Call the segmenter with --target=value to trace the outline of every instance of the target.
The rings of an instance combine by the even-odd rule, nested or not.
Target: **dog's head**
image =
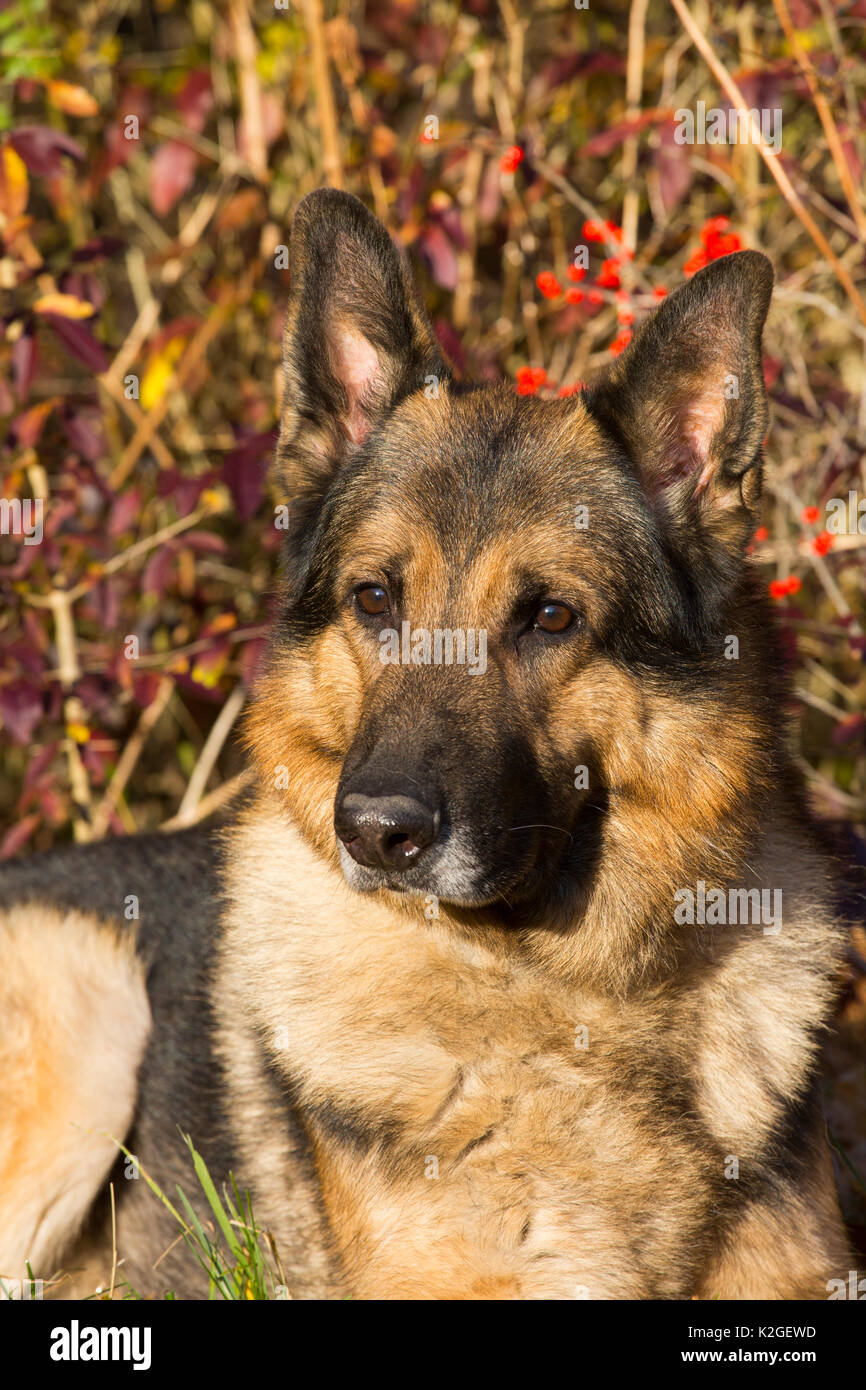
[[[402,259],[381,225],[352,196],[321,190],[301,203],[293,226],[291,299],[285,335],[286,396],[276,466],[277,489],[290,510],[284,603],[250,727],[259,769],[321,852],[339,857],[347,881],[356,888],[428,894],[463,907],[548,900],[585,884],[613,847],[640,874],[647,860],[671,850],[673,801],[702,834],[736,795],[743,767],[761,734],[745,672],[754,654],[726,652],[732,612],[749,605],[744,550],[755,523],[767,412],[759,346],[773,281],[767,258],[747,251],[713,263],[665,300],[599,384],[578,396],[548,401],[518,395],[506,385],[468,387],[454,383]]]

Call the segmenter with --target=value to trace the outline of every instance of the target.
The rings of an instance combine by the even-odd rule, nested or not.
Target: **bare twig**
[[[267,182],[269,175],[261,88],[256,67],[258,48],[256,37],[251,21],[248,0],[231,0],[229,15],[238,64],[240,97],[249,162],[256,178],[261,182]]]
[[[629,19],[627,68],[626,75],[626,120],[635,120],[640,114],[642,90],[646,19],[648,0],[632,0]],[[625,189],[622,218],[624,246],[634,252],[636,248],[639,207],[639,194],[635,181],[637,172],[638,150],[638,135],[628,136],[624,143],[621,168],[623,184]]]
[[[322,0],[303,0],[304,14],[312,52],[312,62],[320,133],[322,144],[322,158],[325,180],[336,188],[344,188],[344,176],[339,150],[339,138],[337,117],[330,77],[327,47],[325,39]]]
[[[150,735],[168,705],[174,691],[174,681],[169,677],[163,677],[153,700],[142,712],[137,727],[125,745],[108,786],[92,817],[91,827],[93,839],[101,838],[108,828],[113,811],[117,808],[120,799]]]
[[[221,710],[208,735],[190,779],[174,821],[178,826],[192,823],[189,818],[194,815],[203,795],[207,783],[233,725],[243,707],[247,697],[247,692],[242,682],[238,682]]]
[[[251,769],[244,769],[205,797],[200,800],[197,806],[182,819],[178,814],[160,827],[160,831],[167,832],[198,824],[223,806],[250,784],[253,775]]]

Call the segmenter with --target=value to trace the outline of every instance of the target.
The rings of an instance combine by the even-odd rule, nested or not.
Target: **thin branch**
[[[174,681],[169,677],[163,677],[154,698],[143,711],[135,730],[127,742],[119,759],[110,782],[93,815],[91,825],[93,839],[100,839],[108,828],[112,814],[116,809],[130,777],[136,766],[150,734],[165,710],[174,692]]]
[[[231,730],[246,701],[247,692],[242,682],[238,682],[220,712],[208,735],[190,779],[174,821],[179,825],[189,824],[203,796],[205,788]]]
[[[188,827],[201,822],[232,799],[252,781],[253,773],[248,767],[237,774],[201,800],[193,811],[189,812],[182,820],[179,814],[159,827],[160,831],[167,832]]]
[[[325,38],[322,0],[303,0],[304,14],[312,51],[312,62],[320,133],[322,144],[322,160],[325,179],[332,187],[344,188],[344,176],[339,150],[338,122],[330,76],[327,48]]]
[[[627,68],[626,75],[626,121],[635,120],[639,117],[642,91],[646,20],[648,0],[632,0],[629,19]],[[629,136],[624,142],[621,168],[623,184],[625,189],[622,219],[624,246],[632,251],[636,251],[639,208],[639,195],[636,182],[638,155],[638,135]]]
[[[237,57],[241,106],[249,161],[256,179],[261,182],[268,182],[269,174],[261,89],[256,65],[258,53],[257,39],[250,19],[248,0],[231,0],[229,16]]]

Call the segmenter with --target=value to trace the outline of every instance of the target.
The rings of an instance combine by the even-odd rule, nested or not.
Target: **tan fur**
[[[286,1040],[272,1060],[291,1077],[309,1111],[326,1206],[352,1296],[371,1298],[571,1298],[688,1297],[708,1286],[724,1297],[749,1297],[758,1284],[778,1297],[808,1284],[811,1297],[845,1258],[837,1208],[828,1188],[808,1223],[792,1228],[778,1263],[770,1259],[776,1213],[750,1218],[742,1260],[719,1247],[717,1274],[695,1262],[692,1231],[708,1198],[711,1164],[719,1162],[687,1128],[659,1128],[652,1084],[636,1092],[629,1079],[657,1051],[671,1069],[704,1075],[700,1119],[744,1168],[760,1150],[781,1099],[793,1096],[810,1053],[799,1024],[826,1008],[828,986],[817,982],[809,996],[809,869],[800,870],[804,917],[775,938],[744,939],[718,973],[696,969],[686,988],[656,988],[619,1003],[589,987],[564,984],[539,963],[536,942],[467,930],[444,908],[440,921],[426,921],[421,908],[354,896],[302,841],[277,810],[260,805],[237,836],[231,879],[234,900],[216,992],[222,1011],[252,1037]],[[319,1105],[371,1128],[367,1146],[337,1143],[315,1114]],[[256,1094],[235,1075],[232,1099],[242,1130]],[[590,1031],[587,1051],[574,1048],[579,1024]]]
[[[828,1277],[843,1277],[852,1260],[840,1222],[837,1199],[828,1150],[824,1150],[809,1179],[806,1189],[800,1194],[792,1194],[785,1212],[760,1207],[750,1210],[726,1241],[721,1256],[700,1285],[698,1297],[706,1299],[731,1300],[816,1300],[828,1298]]]
[[[114,1140],[124,1140],[134,1109],[137,1071],[150,1026],[150,1011],[131,932],[127,936],[81,912],[62,913],[46,907],[16,906],[0,916],[0,1015],[4,1021],[0,1034],[0,1276],[21,1277],[28,1259],[36,1273],[46,1276],[78,1230],[118,1151]]]

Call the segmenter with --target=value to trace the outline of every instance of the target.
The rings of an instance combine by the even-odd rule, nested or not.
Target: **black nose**
[[[357,793],[350,793],[342,797],[335,811],[335,827],[337,835],[356,862],[368,867],[402,871],[415,864],[425,849],[435,841],[439,828],[440,814],[412,797],[401,795],[369,796]]]

